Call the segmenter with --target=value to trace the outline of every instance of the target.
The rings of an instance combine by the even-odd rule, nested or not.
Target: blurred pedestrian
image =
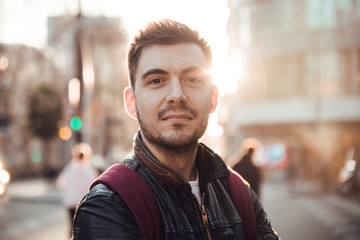
[[[251,188],[257,195],[260,199],[260,187],[262,179],[261,172],[259,168],[253,163],[254,148],[248,148],[248,149],[247,153],[241,158],[241,160],[232,168],[237,172],[249,183]]]
[[[91,165],[92,149],[88,144],[84,143],[78,143],[73,147],[72,152],[72,159],[70,163],[68,163],[59,175],[56,181],[56,186],[63,191],[63,203],[67,210],[69,215],[70,227],[70,234],[71,236],[73,218],[77,204],[88,191],[90,185],[98,176],[96,169]]]

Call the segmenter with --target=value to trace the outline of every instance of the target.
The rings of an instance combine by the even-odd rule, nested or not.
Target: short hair
[[[210,68],[212,60],[212,56],[211,49],[208,43],[204,38],[200,36],[199,32],[190,28],[186,25],[177,21],[169,19],[164,19],[157,22],[151,22],[143,29],[141,29],[130,44],[128,52],[127,59],[130,83],[131,87],[135,90],[135,75],[138,65],[139,60],[143,49],[147,46],[154,44],[165,45],[172,45],[182,43],[195,43],[201,48]]]

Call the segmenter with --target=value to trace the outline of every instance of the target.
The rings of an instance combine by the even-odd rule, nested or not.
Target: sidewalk
[[[49,239],[54,240],[67,240],[68,226],[66,211],[61,203],[62,194],[53,184],[43,179],[28,179],[26,180],[18,180],[11,182],[8,186],[8,190],[4,199],[2,199],[2,206],[4,209],[2,216],[4,218],[2,229],[0,228],[1,240],[45,240]]]
[[[360,220],[360,205],[358,201],[350,198],[344,198],[332,193],[322,193],[316,186],[306,182],[298,184],[294,190],[294,185],[286,183],[282,181],[273,181],[271,182],[265,182],[262,188],[262,203],[271,220],[273,226],[283,240],[289,239],[294,240],[312,239],[317,240],[359,239],[360,228],[357,220]]]
[[[52,200],[56,202],[61,202],[61,192],[56,188],[54,184],[41,178],[35,178],[33,179],[16,180],[9,183],[6,193],[7,197],[11,197],[12,199],[31,198],[35,198],[42,197],[45,195],[47,196]]]
[[[262,187],[262,203],[272,222],[272,226],[277,230],[282,240],[302,240],[306,239],[327,240],[333,240],[342,239],[351,240],[358,239],[360,231],[356,221],[352,220],[360,219],[360,205],[358,201],[354,201],[350,199],[343,198],[334,194],[322,193],[316,190],[312,184],[300,184],[296,189],[292,189],[294,186],[282,181],[267,181]],[[8,197],[15,200],[13,204],[16,206],[22,206],[24,210],[29,207],[43,209],[52,209],[44,214],[48,219],[41,217],[38,219],[30,218],[15,222],[12,227],[5,232],[13,234],[1,235],[1,240],[64,240],[68,238],[67,233],[68,223],[66,217],[66,213],[61,204],[61,192],[54,188],[54,186],[41,179],[34,179],[30,180],[12,182],[9,186]],[[23,210],[19,208],[18,211],[22,212]],[[39,224],[34,224],[35,220]]]

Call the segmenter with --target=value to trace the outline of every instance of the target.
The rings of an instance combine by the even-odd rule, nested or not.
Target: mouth
[[[193,119],[193,118],[190,114],[184,113],[170,113],[172,114],[167,114],[162,117],[161,120],[165,121],[176,122],[180,122],[189,121]]]
[[[166,121],[172,123],[179,123],[179,124],[188,122],[198,117],[198,112],[194,109],[188,106],[181,102],[178,106],[174,106],[170,105],[158,111],[158,119],[162,121]]]

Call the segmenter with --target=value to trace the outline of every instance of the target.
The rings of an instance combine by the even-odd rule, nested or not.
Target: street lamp
[[[80,47],[82,68],[83,90],[81,98],[81,102],[82,124],[82,141],[86,143],[91,144],[91,130],[92,132],[91,123],[92,111],[91,107],[95,81],[95,77],[92,52],[91,45],[87,35],[80,35]]]
[[[79,104],[80,100],[80,95],[81,90],[80,85],[80,80],[77,78],[71,78],[68,84],[68,99],[70,103],[70,104],[74,105],[74,106]]]

